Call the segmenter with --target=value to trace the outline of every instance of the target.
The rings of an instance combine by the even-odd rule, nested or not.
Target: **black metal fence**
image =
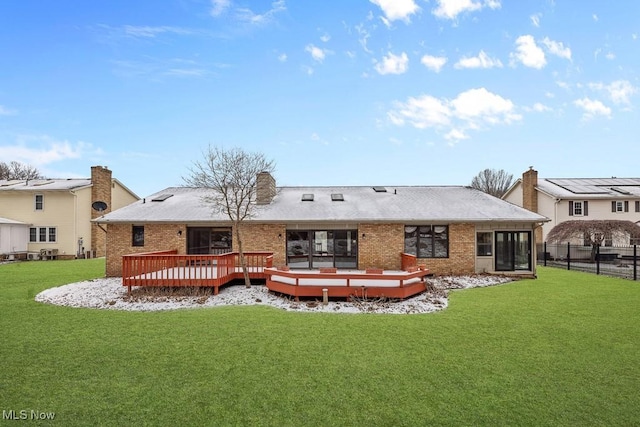
[[[538,245],[537,251],[538,255],[538,265],[550,266],[570,270],[581,271],[618,277],[634,280],[638,280],[639,255],[638,245],[626,246],[608,246],[604,247],[598,246],[585,246],[567,243],[559,244],[550,244],[546,242]]]

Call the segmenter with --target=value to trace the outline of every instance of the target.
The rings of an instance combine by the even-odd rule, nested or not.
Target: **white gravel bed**
[[[438,311],[448,307],[448,290],[489,286],[509,282],[513,279],[503,277],[484,275],[474,276],[447,276],[428,278],[427,282],[433,286],[433,290],[402,301],[395,301],[380,299],[365,301],[330,301],[324,306],[320,300],[312,300],[296,302],[291,298],[269,293],[265,285],[254,285],[250,288],[240,285],[222,287],[218,295],[185,296],[175,295],[140,294],[138,289],[134,287],[130,297],[127,293],[127,288],[123,286],[121,278],[104,278],[75,283],[48,289],[38,294],[34,299],[39,302],[72,307],[135,311],[152,311],[240,305],[266,305],[290,311],[309,312],[418,314]]]

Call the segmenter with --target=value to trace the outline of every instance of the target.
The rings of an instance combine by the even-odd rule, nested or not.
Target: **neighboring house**
[[[30,258],[36,258],[43,254],[60,258],[69,258],[105,255],[106,230],[90,220],[113,210],[121,208],[140,199],[118,180],[112,178],[112,172],[104,166],[93,166],[91,170],[91,178],[71,179],[0,180],[0,217],[27,224],[27,233],[23,245],[14,244],[24,255],[31,254]]]
[[[363,270],[368,268],[401,269],[401,253],[412,254],[434,274],[508,273],[535,276],[535,250],[532,234],[547,218],[468,187],[454,186],[329,187],[276,187],[274,178],[268,173],[260,173],[258,179],[256,199],[259,203],[256,216],[243,223],[243,251],[265,251],[274,253],[274,264],[303,269],[326,267]],[[213,211],[202,199],[211,191],[199,188],[174,187],[163,190],[152,196],[96,219],[97,224],[108,225],[106,272],[108,277],[122,275],[122,255],[165,250],[177,250],[179,254],[223,253],[238,250],[229,219]]]
[[[548,233],[553,227],[567,220],[627,220],[635,222],[640,222],[640,178],[538,178],[538,172],[531,167],[511,187],[504,195],[503,199],[549,218],[549,222],[545,223],[541,231],[536,237],[537,244],[545,241]],[[605,246],[618,245],[627,245],[631,243],[628,237],[605,236]]]
[[[27,250],[28,237],[29,233],[29,225],[22,222],[0,217],[0,260],[7,258],[14,258],[16,254],[26,254]]]

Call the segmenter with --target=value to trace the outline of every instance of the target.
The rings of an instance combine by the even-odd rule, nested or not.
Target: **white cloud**
[[[408,58],[407,54],[403,52],[401,55],[395,55],[389,51],[388,55],[383,57],[382,61],[377,63],[375,67],[379,74],[385,75],[386,74],[402,74],[406,72],[408,68]]]
[[[611,113],[611,109],[603,104],[601,101],[595,100],[586,97],[574,101],[574,105],[575,105],[583,110],[583,119],[588,120],[598,115],[610,117]]]
[[[421,59],[422,64],[429,69],[438,73],[447,62],[447,57],[439,57],[428,55],[424,55]]]
[[[475,127],[483,122],[491,124],[506,123],[510,123],[521,119],[521,116],[515,113],[513,103],[509,100],[488,91],[484,88],[469,90],[458,95],[458,97],[451,102],[457,117],[472,123]]]
[[[139,26],[125,25],[121,28],[125,36],[141,38],[154,38],[162,34],[168,33],[182,35],[190,35],[195,34],[193,30],[178,27],[166,26]]]
[[[598,22],[599,20],[599,18],[597,14],[593,14],[592,17],[595,22]]]
[[[230,0],[211,0],[212,6],[210,13],[211,15],[215,17],[219,16],[225,12],[230,8],[231,4]]]
[[[16,111],[7,108],[2,105],[0,105],[0,116],[4,116],[15,115],[16,113]]]
[[[80,142],[73,144],[67,141],[60,141],[45,135],[23,135],[18,137],[17,145],[0,146],[0,158],[7,158],[37,167],[41,167],[49,164],[68,159],[77,159],[82,157],[87,154],[102,154],[103,151],[94,149],[91,144]]]
[[[559,57],[569,60],[571,60],[571,52],[570,48],[564,46],[562,42],[558,42],[551,40],[547,37],[542,40],[542,44],[544,44],[548,52]]]
[[[532,110],[536,112],[548,112],[553,110],[549,107],[543,104],[538,102],[533,105]]]
[[[271,7],[272,8],[261,14],[253,12],[250,8],[237,8],[235,11],[235,15],[238,20],[253,25],[260,25],[272,22],[277,14],[286,10],[286,5],[284,0],[277,0],[272,2]]]
[[[503,65],[499,59],[490,58],[482,49],[476,57],[462,57],[453,67],[457,69],[474,68],[482,68],[486,69],[496,67],[501,68]]]
[[[538,13],[531,15],[530,18],[533,26],[538,27],[540,26],[540,20],[542,16],[542,14],[541,13]]]
[[[602,83],[590,83],[589,86],[592,90],[604,91],[615,104],[620,105],[631,105],[631,97],[638,92],[638,87],[633,86],[629,81],[623,80],[617,80],[607,85]]]
[[[278,55],[278,60],[281,62],[286,62],[288,58],[287,54],[286,53],[282,53]]]
[[[444,135],[444,138],[453,143],[457,142],[461,140],[468,139],[469,137],[464,131],[457,129],[452,129]]]
[[[497,9],[501,7],[501,4],[499,0],[486,0],[482,1],[478,0],[437,0],[438,5],[432,12],[437,18],[454,20],[459,14],[467,12],[474,12],[486,7],[493,9]]]
[[[401,20],[408,23],[410,19],[410,15],[417,13],[420,9],[414,0],[369,0],[373,3],[380,7],[385,15],[386,22],[384,18],[385,25],[389,26],[390,21]]]
[[[365,52],[369,53],[373,52],[368,48],[367,44],[370,37],[370,34],[367,29],[365,29],[363,25],[354,26],[359,36],[359,42]]]
[[[305,47],[305,51],[309,53],[315,61],[322,63],[324,60],[326,56],[327,51],[312,44],[310,44]]]
[[[325,43],[329,41],[330,41],[331,37],[330,35],[325,33],[320,38],[321,41]]]
[[[434,129],[443,133],[446,139],[451,140],[467,139],[467,130],[478,130],[500,124],[509,124],[522,119],[521,115],[516,113],[514,104],[509,100],[490,92],[484,88],[467,90],[461,93],[453,100],[441,99],[428,95],[408,98],[405,102],[394,102],[394,109],[388,112],[387,116],[394,125],[402,126],[407,124],[418,129]]]
[[[546,64],[546,60],[544,52],[536,43],[532,35],[524,35],[516,38],[516,52],[511,53],[512,64],[519,62],[528,67],[539,69],[543,68]]]

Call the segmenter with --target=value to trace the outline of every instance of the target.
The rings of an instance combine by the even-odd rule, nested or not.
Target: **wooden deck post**
[[[327,305],[328,303],[328,290],[327,288],[323,288],[322,291],[322,295],[323,299],[322,303],[323,305]]]

